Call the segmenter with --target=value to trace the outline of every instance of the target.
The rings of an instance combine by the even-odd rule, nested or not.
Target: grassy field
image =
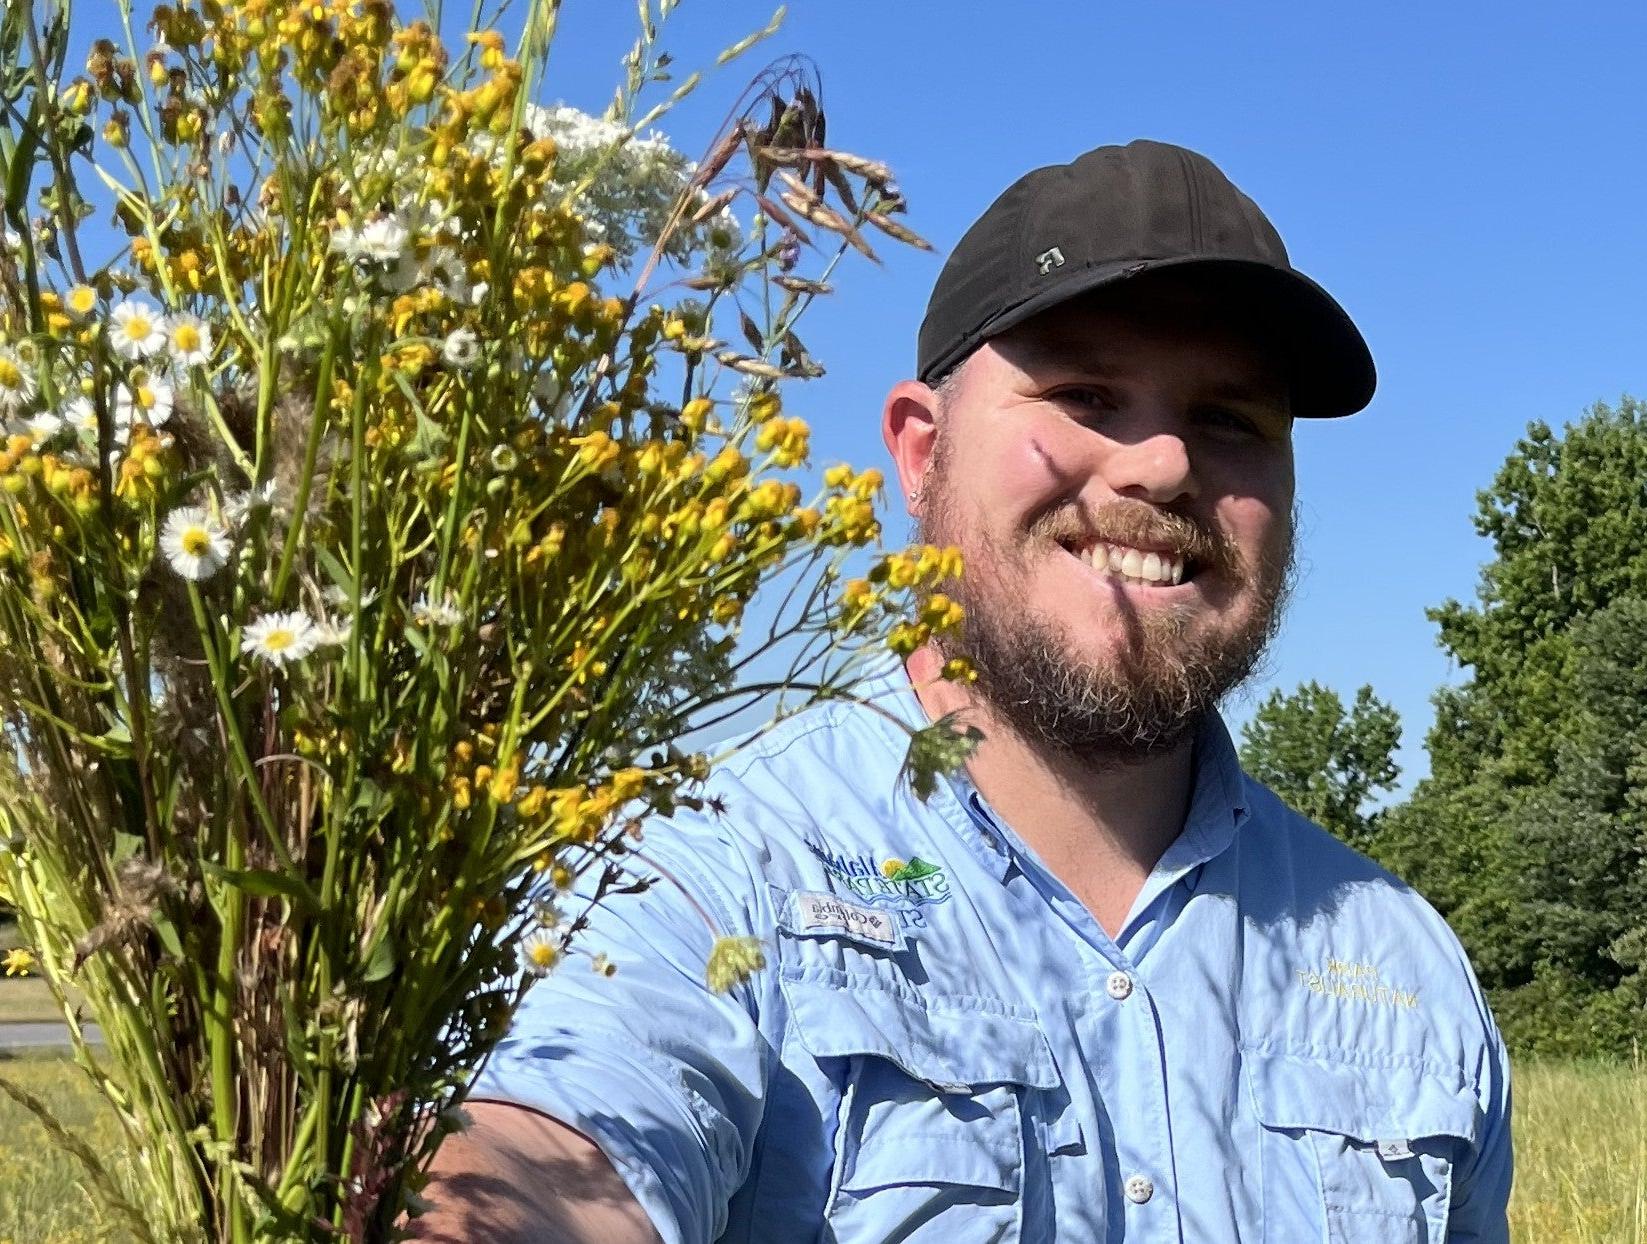
[[[1647,1062],[1633,1068],[1614,1065],[1534,1064],[1517,1068],[1517,1180],[1511,1215],[1514,1244],[1647,1244]],[[87,1196],[77,1187],[75,1167],[50,1150],[41,1129],[6,1099],[0,1096],[0,1244],[85,1244],[108,1239]],[[53,1057],[0,1061],[0,1074],[50,1101],[65,1122],[84,1132],[98,1150],[107,1153],[115,1137],[73,1068]]]
[[[43,1021],[57,1021],[60,1016],[56,1003],[44,981],[37,976],[23,977],[7,977],[0,974],[0,1023]],[[0,923],[0,955],[19,942],[16,925],[8,921]],[[4,1244],[5,1236],[0,1233],[0,1244]]]

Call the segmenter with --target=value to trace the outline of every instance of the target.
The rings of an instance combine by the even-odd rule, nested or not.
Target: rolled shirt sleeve
[[[1481,1139],[1467,1164],[1455,1172],[1447,1230],[1447,1244],[1509,1244],[1508,1207],[1513,1175],[1510,1068],[1502,1038],[1489,1018],[1488,1064],[1481,1078],[1481,1103],[1483,1111]]]
[[[583,955],[572,956],[530,990],[507,1035],[477,1079],[470,1098],[527,1105],[578,1130],[598,1144],[652,1220],[665,1244],[709,1244],[725,1229],[728,1202],[748,1172],[754,1138],[761,1118],[770,1050],[757,1022],[757,998],[748,984],[717,995],[705,985],[706,964],[716,935],[763,933],[752,925],[754,890],[736,849],[708,823],[694,819],[653,825],[632,874],[659,877],[652,860],[675,880],[658,878],[644,894],[608,896],[590,915],[590,924],[574,944],[590,955],[604,953],[617,970],[610,978],[591,970]],[[595,879],[589,875],[562,905],[574,917],[586,902]],[[720,926],[712,931],[694,901]]]

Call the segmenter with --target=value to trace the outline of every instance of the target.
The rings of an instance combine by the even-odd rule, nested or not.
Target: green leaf
[[[152,918],[152,924],[164,948],[175,958],[182,961],[185,957],[181,941],[175,924],[163,914],[156,912]]]
[[[304,880],[291,874],[261,869],[229,869],[210,862],[202,862],[202,868],[207,874],[253,897],[269,898],[280,897],[308,910],[317,911],[320,906],[318,897]]]
[[[363,982],[372,983],[385,979],[394,971],[396,960],[393,944],[385,933],[379,940],[372,950],[363,969],[362,978]]]
[[[923,803],[936,791],[938,777],[953,771],[961,766],[983,738],[982,732],[974,725],[956,729],[957,714],[951,713],[926,727],[911,733],[909,748],[900,775],[909,781],[912,790]]]

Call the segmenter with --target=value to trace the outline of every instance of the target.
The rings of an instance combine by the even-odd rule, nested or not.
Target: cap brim
[[[923,381],[941,377],[980,345],[1047,310],[1097,289],[1169,269],[1200,268],[1224,284],[1237,298],[1250,297],[1263,308],[1265,325],[1291,367],[1294,417],[1329,418],[1351,415],[1367,407],[1376,388],[1376,370],[1369,348],[1348,314],[1324,289],[1303,274],[1260,261],[1191,255],[1153,260],[1126,260],[1073,273],[1035,296],[1002,311],[970,333],[926,369]]]

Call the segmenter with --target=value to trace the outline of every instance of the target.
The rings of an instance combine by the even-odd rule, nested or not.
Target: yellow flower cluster
[[[896,617],[899,600],[905,592],[915,592],[920,605],[914,618],[895,621],[887,635],[887,646],[904,657],[931,641],[935,636],[958,629],[964,620],[964,607],[933,587],[959,577],[964,567],[958,548],[920,545],[884,556],[872,566],[867,577],[849,579],[841,588],[836,626],[846,633],[869,633]],[[951,680],[973,682],[975,674],[963,659],[952,658],[943,666],[942,677]]]
[[[808,454],[810,429],[808,424],[800,418],[774,418],[764,423],[757,434],[756,446],[759,451],[772,454],[772,461],[777,467],[786,469],[805,464]]]
[[[821,542],[829,545],[864,546],[879,538],[881,529],[873,504],[882,487],[883,477],[880,471],[872,468],[859,473],[846,464],[838,464],[827,469],[824,476],[825,485],[834,492],[825,502],[825,533]]]

